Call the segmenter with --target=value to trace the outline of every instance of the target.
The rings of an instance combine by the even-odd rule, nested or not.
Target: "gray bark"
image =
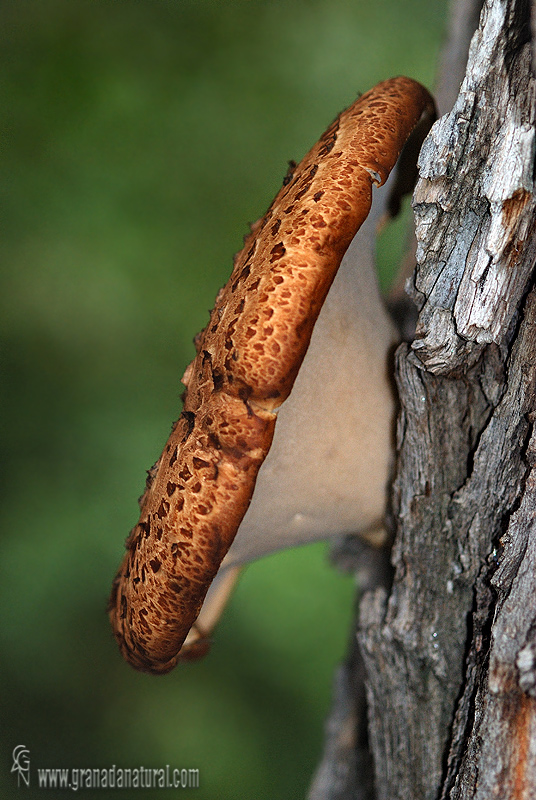
[[[536,205],[533,182],[535,113],[532,68],[530,3],[525,0],[487,0],[471,46],[465,77],[453,110],[437,121],[420,152],[420,177],[414,196],[418,264],[410,289],[420,311],[415,339],[397,350],[396,369],[401,408],[397,431],[398,467],[392,496],[396,536],[391,556],[394,574],[391,587],[385,582],[363,596],[358,637],[362,653],[346,666],[346,688],[358,683],[360,669],[366,672],[370,748],[376,785],[372,790],[365,759],[355,737],[345,787],[332,791],[327,780],[330,757],[345,758],[332,733],[333,752],[323,760],[325,792],[311,797],[422,800],[474,798],[535,798],[536,792],[536,436],[533,432],[536,372],[536,291],[534,284]],[[357,720],[359,689],[345,689],[344,699]],[[360,778],[356,757],[364,766]]]

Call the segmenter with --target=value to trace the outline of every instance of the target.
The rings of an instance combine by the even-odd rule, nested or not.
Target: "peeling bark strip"
[[[529,282],[536,253],[534,177],[535,129],[535,88],[530,68],[529,3],[504,1],[485,4],[480,27],[472,42],[468,68],[455,108],[435,125],[422,150],[419,163],[421,176],[414,197],[418,244],[417,257],[419,267],[414,286],[414,298],[422,310],[413,349],[429,371],[446,375],[476,362],[486,343],[503,341]]]
[[[367,596],[362,604],[360,640],[367,669],[370,729],[378,800],[536,798],[536,709],[534,697],[536,652],[535,440],[531,430],[536,406],[536,302],[533,292],[536,249],[536,203],[533,188],[535,88],[531,73],[530,4],[519,0],[487,0],[472,44],[466,75],[454,110],[435,124],[421,154],[421,178],[415,194],[419,262],[413,288],[420,310],[416,342],[398,349],[397,370],[401,407],[398,432],[399,460],[393,503],[399,526],[392,557],[396,572],[390,596],[383,588]]]
[[[152,469],[141,504],[141,519],[127,541],[127,553],[114,582],[110,606],[111,624],[124,657],[136,668],[161,674],[175,667],[182,646],[250,502],[257,474],[270,446],[275,424],[275,411],[288,396],[307,349],[315,321],[347,247],[370,211],[373,184],[380,185],[386,180],[406,140],[425,110],[433,113],[433,101],[424,87],[402,76],[381,83],[345,110],[287,179],[264,218],[254,226],[235,262],[230,280],[218,296],[207,328],[196,340],[198,353],[182,379],[187,387],[183,411],[156,466]]]

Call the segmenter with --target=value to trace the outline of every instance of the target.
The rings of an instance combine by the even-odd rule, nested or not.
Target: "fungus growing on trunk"
[[[127,540],[127,552],[113,585],[110,607],[111,624],[123,655],[136,669],[157,673],[169,672],[180,658],[197,657],[207,649],[207,633],[212,629],[242,563],[274,550],[343,533],[360,533],[377,541],[384,513],[392,450],[393,399],[387,357],[396,339],[395,329],[379,297],[370,242],[378,214],[374,213],[356,237],[371,208],[372,186],[384,184],[405,142],[423,114],[434,116],[433,102],[427,91],[415,81],[400,76],[379,84],[342,112],[298,166],[292,168],[265,216],[252,227],[226,286],[219,293],[207,327],[196,339],[197,355],[184,374],[184,408],[157,463],[150,472],[141,505],[141,518]],[[204,607],[205,595],[219,572]]]

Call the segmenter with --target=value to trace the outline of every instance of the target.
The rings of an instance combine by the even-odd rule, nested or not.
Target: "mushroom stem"
[[[288,177],[264,218],[254,226],[235,262],[230,281],[219,293],[208,326],[198,338],[198,354],[182,378],[187,387],[183,410],[151,475],[141,502],[141,518],[127,541],[127,553],[114,582],[110,606],[111,625],[124,656],[136,668],[157,673],[167,672],[176,664],[181,648],[201,609],[206,594],[226,554],[225,571],[272,550],[344,532],[365,532],[381,523],[392,450],[391,431],[394,403],[387,373],[388,352],[394,340],[394,329],[380,301],[366,229],[351,247],[339,279],[334,280],[344,254],[371,209],[372,186],[384,184],[406,140],[424,112],[433,113],[433,100],[417,82],[401,77],[380,83],[343,112]],[[250,504],[258,472],[270,448],[279,407],[278,436],[260,478],[259,499]],[[201,622],[189,638],[196,652],[204,649]],[[318,316],[332,285],[324,314]],[[230,586],[222,571],[219,585]]]

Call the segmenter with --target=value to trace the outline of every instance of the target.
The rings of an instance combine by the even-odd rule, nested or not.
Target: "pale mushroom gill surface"
[[[386,186],[375,190],[371,213],[354,238],[344,257],[316,323],[309,347],[289,398],[280,407],[271,448],[259,472],[253,498],[222,567],[248,562],[275,550],[345,533],[370,533],[376,538],[384,514],[387,484],[392,460],[394,403],[393,390],[388,374],[388,365],[397,335],[379,292],[374,256],[376,231],[390,189]]]

